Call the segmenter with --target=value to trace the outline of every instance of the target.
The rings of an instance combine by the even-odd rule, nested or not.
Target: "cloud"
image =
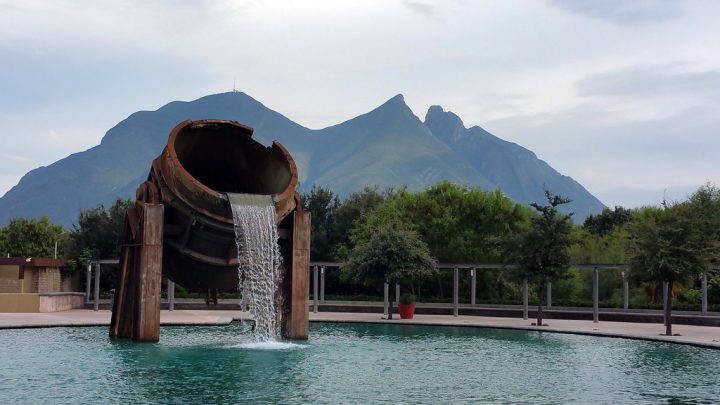
[[[679,70],[676,66],[669,65],[665,66],[634,66],[622,70],[591,75],[579,81],[574,85],[580,96],[611,95],[625,96],[638,95],[642,96],[651,95],[663,95],[692,94],[696,96],[701,95],[720,96],[720,69],[689,72]]]
[[[579,15],[608,21],[617,24],[653,23],[665,21],[679,18],[682,14],[681,1],[677,0],[549,0],[550,4]]]
[[[486,122],[483,127],[501,138],[517,143],[531,150],[561,173],[569,174],[608,205],[635,206],[645,204],[656,204],[662,196],[661,190],[677,187],[695,187],[708,181],[720,184],[720,172],[715,151],[720,150],[720,138],[716,137],[720,121],[715,108],[691,108],[661,118],[630,121],[623,121],[617,111],[605,109],[605,105],[589,101],[562,111],[511,117]]]
[[[405,0],[403,3],[407,8],[416,13],[424,17],[433,19],[437,19],[438,17],[434,9],[431,5],[422,2],[409,0]]]

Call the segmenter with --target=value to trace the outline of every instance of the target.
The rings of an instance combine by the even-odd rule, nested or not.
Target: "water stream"
[[[281,270],[281,256],[278,243],[278,232],[275,220],[275,209],[271,196],[261,195],[233,194],[227,193],[232,208],[239,264],[239,289],[242,299],[249,303],[251,315],[256,323],[253,332],[255,342],[275,341],[280,335],[280,312],[281,304],[279,294],[276,294],[280,284]]]

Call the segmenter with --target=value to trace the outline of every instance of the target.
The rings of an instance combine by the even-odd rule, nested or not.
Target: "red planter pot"
[[[399,304],[398,307],[399,312],[401,320],[402,319],[413,319],[415,310],[415,304]]]

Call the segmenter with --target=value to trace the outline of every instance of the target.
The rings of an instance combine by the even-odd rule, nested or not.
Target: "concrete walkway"
[[[474,316],[417,315],[411,320],[385,320],[381,314],[366,313],[310,312],[310,322],[335,322],[380,323],[472,327],[488,327],[595,335],[671,342],[689,344],[720,349],[720,327],[681,325],[673,325],[673,331],[677,336],[665,336],[663,324],[602,321],[598,323],[582,320],[547,319],[548,326],[540,327],[531,326],[532,320],[509,318]],[[72,326],[109,326],[111,311],[96,311],[79,309],[54,313],[0,313],[0,329]],[[241,311],[185,310],[167,311],[163,310],[161,316],[161,325],[226,325],[233,321],[250,319],[249,313]]]

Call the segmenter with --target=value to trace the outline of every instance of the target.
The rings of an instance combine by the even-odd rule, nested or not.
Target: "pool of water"
[[[225,327],[163,327],[158,344],[140,344],[107,338],[107,328],[69,328],[0,330],[0,397],[3,403],[328,403],[570,403],[719,403],[720,393],[720,351],[682,345],[587,336],[521,331],[474,328],[355,324],[311,324],[311,338],[308,342],[275,344],[268,346],[252,344],[249,324],[236,323]]]

